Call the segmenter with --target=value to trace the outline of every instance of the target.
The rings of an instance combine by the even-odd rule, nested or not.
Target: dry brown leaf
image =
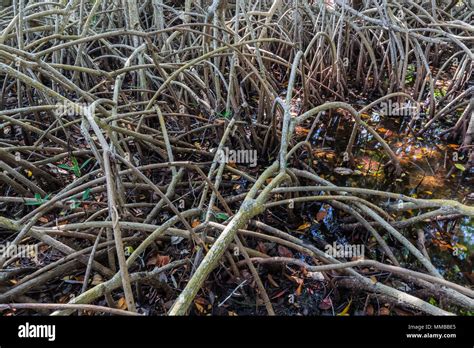
[[[326,210],[323,210],[319,211],[316,215],[316,219],[318,222],[323,220],[327,215],[327,211]]]
[[[370,304],[369,304],[366,309],[366,314],[369,316],[373,316],[374,314],[374,309],[372,305]]]
[[[289,249],[285,247],[280,245],[279,247],[278,245],[278,252],[280,256],[289,258],[293,258],[293,254]]]

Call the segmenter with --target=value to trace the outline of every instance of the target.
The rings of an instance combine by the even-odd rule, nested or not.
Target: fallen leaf
[[[318,222],[324,219],[327,215],[327,211],[325,210],[320,210],[316,215],[316,219]]]
[[[258,251],[265,254],[267,253],[267,249],[264,243],[260,241],[258,241],[256,249]]]
[[[374,309],[372,305],[370,304],[369,304],[366,309],[366,314],[369,316],[373,316],[374,314]]]
[[[283,246],[279,245],[278,248],[278,252],[280,256],[289,258],[293,258],[293,253],[287,248]]]
[[[298,286],[295,292],[296,296],[300,296],[302,294],[302,290],[304,282],[304,280],[298,277],[294,276],[290,277],[298,284]]]
[[[126,308],[127,310],[127,306],[126,301],[124,297],[121,297],[118,301],[117,305],[119,309],[125,310]]]
[[[465,171],[466,170],[465,166],[459,163],[456,163],[454,164],[456,168],[462,171]]]
[[[287,291],[286,289],[283,290],[274,295],[271,299],[279,298],[280,297],[284,295]]]
[[[158,261],[158,266],[161,267],[165,265],[170,263],[170,258],[167,254],[166,256],[159,256]]]
[[[295,129],[296,134],[299,135],[305,135],[309,133],[309,129],[307,129],[305,128],[300,126],[296,126]]]
[[[205,311],[204,306],[203,306],[200,304],[196,302],[194,303],[199,313],[203,314]]]
[[[311,223],[310,222],[306,222],[304,223],[297,228],[298,231],[304,230],[310,227],[311,225]]]
[[[348,312],[350,308],[352,301],[352,297],[349,301],[349,302],[346,306],[341,312],[336,315],[338,316],[349,316]]]
[[[299,285],[295,293],[297,295],[295,296],[300,296],[302,292],[303,283],[299,284]]]
[[[331,298],[328,295],[327,297],[323,299],[319,305],[319,308],[323,310],[327,310],[331,309],[333,305],[332,302]]]
[[[161,267],[169,263],[170,261],[170,257],[167,255],[162,256],[162,255],[157,254],[149,258],[146,264],[148,266],[154,266]]]

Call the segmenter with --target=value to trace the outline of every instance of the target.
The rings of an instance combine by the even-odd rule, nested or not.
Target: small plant
[[[217,113],[217,116],[221,118],[228,119],[230,119],[232,115],[231,111],[230,111],[227,110],[222,113]]]
[[[79,164],[76,158],[72,156],[71,160],[72,166],[70,166],[66,164],[59,164],[58,167],[69,171],[73,173],[76,177],[80,177],[81,175],[81,170],[93,159],[91,158],[87,159],[83,164],[79,166]]]
[[[215,218],[220,221],[225,221],[229,219],[229,217],[226,213],[222,213],[222,212],[220,213],[214,213]]]
[[[434,91],[434,95],[436,99],[439,99],[445,96],[446,94],[446,90],[442,88],[443,89],[435,89]]]
[[[82,198],[83,199],[79,200],[75,198],[70,199],[68,202],[71,210],[73,210],[77,208],[81,205],[82,201],[84,201],[90,198],[90,193],[91,189],[89,188],[82,193]]]
[[[36,206],[38,206],[44,203],[48,200],[51,195],[51,194],[46,195],[43,199],[39,193],[37,193],[34,195],[35,199],[34,201],[29,201],[25,203],[25,205]]]
[[[413,82],[414,81],[415,73],[415,67],[413,64],[409,64],[407,67],[407,71],[405,81],[406,84],[409,84]]]

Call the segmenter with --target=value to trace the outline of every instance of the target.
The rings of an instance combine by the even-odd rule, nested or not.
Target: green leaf
[[[215,216],[218,220],[225,221],[230,217],[227,214],[223,213],[218,213],[216,214],[215,215]]]
[[[460,170],[463,171],[467,170],[465,169],[467,168],[463,167],[465,166],[459,163],[455,163],[455,167]]]
[[[71,171],[73,170],[73,167],[68,166],[70,165],[64,164],[59,164],[58,167],[64,169]]]
[[[88,188],[83,192],[82,197],[82,199],[85,200],[89,199],[91,190],[92,189]]]
[[[218,113],[218,115],[219,117],[228,119],[230,118],[232,114],[231,111],[226,110],[226,111],[222,113]]]
[[[72,157],[71,160],[73,164],[73,171],[76,177],[80,177],[81,175],[81,173],[79,165],[77,159],[74,157]]]
[[[39,193],[37,193],[33,196],[35,196],[35,201],[29,201],[24,204],[27,205],[34,206],[36,205],[40,205],[47,201],[51,194],[46,195],[43,199]]]
[[[124,249],[124,253],[126,257],[130,256],[134,251],[134,248],[131,246],[126,246]]]

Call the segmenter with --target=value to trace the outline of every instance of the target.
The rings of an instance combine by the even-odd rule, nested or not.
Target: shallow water
[[[404,172],[401,177],[396,177],[383,165],[389,161],[380,145],[366,130],[360,130],[353,148],[354,162],[352,166],[342,158],[352,131],[352,121],[342,114],[325,115],[322,119],[322,125],[312,133],[311,141],[315,149],[314,153],[318,173],[324,178],[340,186],[360,187],[400,193],[417,198],[453,199],[468,204],[472,204],[468,197],[472,192],[474,181],[473,174],[452,166],[459,146],[451,143],[440,137],[441,131],[437,129],[427,132],[421,136],[416,136],[407,131],[407,121],[400,117],[383,117],[375,113],[363,115],[364,120],[375,129],[389,145],[398,157]],[[426,246],[433,263],[447,279],[469,284],[474,281],[473,273],[474,253],[474,219],[463,217],[447,221],[432,221],[428,223],[419,224],[403,229],[402,233],[416,245],[417,229],[422,228],[425,234]],[[326,236],[334,236],[338,243],[348,243],[345,239],[349,232],[342,233],[337,230],[337,217],[333,214],[331,209],[324,220],[312,226],[310,230],[312,237],[330,243],[333,239]],[[354,170],[353,175],[340,175],[333,171],[337,167],[348,167]],[[403,213],[404,219],[416,215],[418,211],[410,211]],[[408,252],[401,247],[400,254],[401,260],[408,256]],[[457,163],[465,163],[466,159],[459,153]],[[407,258],[407,263],[414,260]]]

